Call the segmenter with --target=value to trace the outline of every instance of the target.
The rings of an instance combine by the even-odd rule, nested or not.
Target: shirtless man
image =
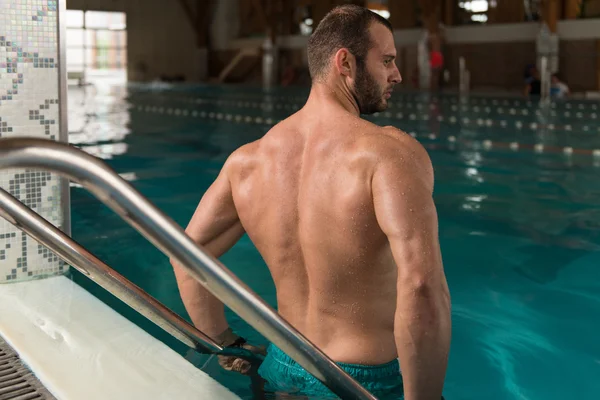
[[[247,233],[268,266],[275,282],[279,313],[313,343],[377,397],[395,390],[409,400],[441,399],[450,342],[450,299],[439,248],[437,214],[432,198],[434,177],[431,163],[422,145],[395,127],[378,127],[359,116],[385,110],[393,87],[402,80],[395,63],[396,48],[389,22],[364,8],[346,5],[334,9],[325,17],[308,41],[309,67],[313,83],[306,106],[271,129],[263,138],[239,148],[229,157],[215,182],[205,193],[185,232],[214,256],[219,258]],[[226,345],[239,338],[228,328],[223,304],[174,264],[180,292],[189,315],[198,328]],[[272,344],[259,372],[273,390],[319,396],[332,393]]]

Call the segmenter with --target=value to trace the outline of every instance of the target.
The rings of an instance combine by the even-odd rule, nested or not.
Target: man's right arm
[[[437,214],[432,196],[433,188],[433,169],[427,153],[417,141],[403,137],[396,146],[387,147],[373,174],[372,187],[376,216],[383,232],[387,235],[397,267],[397,301],[395,317],[395,338],[403,379],[406,400],[441,400],[449,352],[451,332],[450,296],[443,268],[438,236]]]

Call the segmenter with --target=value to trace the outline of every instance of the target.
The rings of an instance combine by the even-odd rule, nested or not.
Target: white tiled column
[[[60,74],[64,75],[59,54],[59,39],[63,39],[59,33],[59,6],[57,0],[0,0],[0,138],[31,137],[66,141],[66,122],[61,116],[66,111],[61,104],[63,79],[59,81]],[[1,170],[0,175],[0,186],[50,222],[64,231],[69,232],[68,220],[68,185],[57,175],[37,170]],[[52,253],[5,220],[0,217],[0,283],[28,280],[64,273],[68,267]]]

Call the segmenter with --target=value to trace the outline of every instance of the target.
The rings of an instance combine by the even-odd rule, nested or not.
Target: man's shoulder
[[[410,135],[399,129],[391,126],[378,127],[376,131],[369,135],[371,149],[376,153],[376,162],[374,166],[374,174],[377,170],[387,173],[392,173],[401,176],[427,177],[428,180],[433,177],[433,167],[428,153],[421,143]]]
[[[368,146],[375,150],[382,160],[390,158],[392,159],[400,157],[417,157],[421,158],[428,155],[422,144],[410,135],[398,128],[391,126],[379,127],[381,126],[375,126],[370,129],[369,135],[365,135]]]
[[[247,169],[249,165],[251,165],[257,157],[258,148],[260,147],[260,139],[248,143],[243,145],[239,147],[230,154],[224,164],[224,169],[229,173],[235,173],[241,170]]]

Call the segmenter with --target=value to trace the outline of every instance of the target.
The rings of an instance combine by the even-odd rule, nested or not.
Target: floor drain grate
[[[19,357],[11,347],[0,337],[0,400],[56,400],[41,383],[23,363]]]

